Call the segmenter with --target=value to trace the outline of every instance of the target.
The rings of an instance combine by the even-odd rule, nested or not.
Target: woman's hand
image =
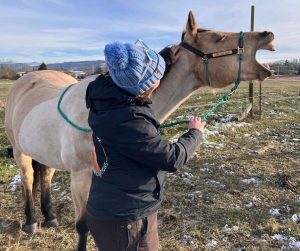
[[[188,129],[192,129],[194,128],[200,130],[202,133],[204,130],[204,126],[205,128],[206,123],[204,120],[202,123],[201,118],[201,117],[196,116],[192,116],[190,119],[188,127]]]

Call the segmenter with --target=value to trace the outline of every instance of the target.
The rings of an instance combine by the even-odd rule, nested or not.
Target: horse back
[[[9,139],[13,146],[15,146],[17,142],[16,141],[18,138],[19,130],[26,115],[36,106],[48,100],[58,97],[61,93],[62,90],[68,86],[77,82],[76,79],[64,73],[56,71],[46,70],[44,71],[38,71],[27,74],[20,78],[14,83],[10,89],[6,99],[5,122],[5,128]]]

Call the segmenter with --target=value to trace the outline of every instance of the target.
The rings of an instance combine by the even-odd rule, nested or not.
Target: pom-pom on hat
[[[114,42],[116,43],[107,44],[104,49],[105,59],[108,67],[109,73],[116,85],[130,93],[134,95],[140,94],[146,91],[152,87],[156,82],[162,78],[165,70],[165,63],[163,58],[159,54],[154,51],[150,49],[146,48],[133,44],[123,44],[118,42]]]

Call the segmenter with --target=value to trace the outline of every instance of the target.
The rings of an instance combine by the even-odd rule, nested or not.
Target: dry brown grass
[[[168,175],[165,199],[160,214],[160,230],[161,250],[165,251],[183,250],[278,250],[283,249],[295,241],[300,241],[300,233],[299,222],[292,221],[292,216],[300,218],[300,194],[298,194],[300,157],[300,101],[299,97],[300,81],[281,79],[277,80],[268,80],[263,83],[263,107],[264,115],[262,120],[258,120],[257,105],[254,106],[255,116],[244,123],[218,124],[211,120],[207,127],[209,132],[205,143],[200,146],[197,152],[184,168],[176,174]],[[18,173],[18,168],[8,166],[13,165],[13,161],[4,157],[5,146],[9,144],[2,128],[0,134],[1,157],[0,168],[0,250],[74,250],[77,238],[74,228],[74,214],[70,197],[68,173],[55,173],[53,189],[53,203],[62,227],[54,230],[42,228],[36,235],[27,235],[20,230],[24,221],[21,191],[19,185],[15,193],[9,190],[9,184],[13,176]],[[207,90],[201,90],[194,95],[180,108],[173,114],[172,119],[193,114],[201,114],[206,108],[202,105],[216,101],[216,96],[221,90],[207,93]],[[233,113],[240,113],[247,102],[247,84],[244,83],[233,98],[231,103],[221,108],[213,117],[219,119]],[[186,129],[182,126],[162,131],[169,138],[179,135]],[[2,103],[8,88],[7,84],[0,84],[0,95]],[[274,240],[275,234],[280,234],[288,238],[283,241]],[[93,241],[89,238],[89,250],[96,250]],[[4,107],[1,106],[1,127],[3,125]],[[271,215],[271,209],[278,209],[279,215]],[[43,220],[37,207],[38,220]]]

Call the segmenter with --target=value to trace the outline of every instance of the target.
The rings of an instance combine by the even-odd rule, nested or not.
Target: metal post
[[[249,100],[252,105],[252,107],[250,111],[250,117],[253,117],[253,106],[254,108],[253,104],[254,102],[253,87],[253,82],[251,81],[249,81]],[[254,5],[252,5],[251,8],[251,32],[255,31],[254,30],[254,14],[255,8],[254,10]]]

